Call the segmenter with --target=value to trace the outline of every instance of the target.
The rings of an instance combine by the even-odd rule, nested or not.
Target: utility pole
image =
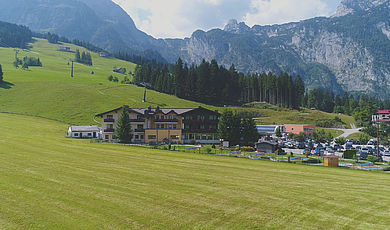
[[[74,75],[74,62],[75,61],[71,60],[72,64],[71,69],[71,76],[73,79]]]
[[[146,102],[146,96],[147,90],[145,86],[145,88],[143,100],[143,102]]]

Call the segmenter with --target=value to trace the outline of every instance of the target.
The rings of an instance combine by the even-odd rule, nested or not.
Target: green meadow
[[[15,54],[14,49],[0,48],[0,63],[3,67],[4,76],[6,83],[0,89],[0,111],[24,114],[58,120],[71,124],[94,124],[93,118],[95,114],[107,111],[125,105],[136,107],[158,106],[163,107],[197,107],[199,103],[183,100],[176,97],[148,90],[147,101],[143,104],[144,89],[133,85],[125,85],[108,81],[110,75],[117,76],[120,82],[125,75],[112,72],[115,67],[123,67],[130,71],[134,72],[135,64],[111,58],[103,58],[92,52],[93,66],[74,63],[74,77],[70,78],[71,64],[68,65],[70,59],[74,59],[74,53],[56,51],[61,45],[49,44],[46,40],[38,39],[30,50],[21,50],[17,57],[39,57],[44,67],[30,67],[29,70],[16,69],[13,65]],[[71,47],[73,51],[77,48],[84,52],[85,49],[69,44],[64,44]]]
[[[156,150],[116,145],[93,143],[87,140],[77,140],[64,137],[67,125],[56,121],[22,115],[0,114],[0,190],[0,229],[388,229],[390,222],[388,215],[390,211],[390,180],[387,174],[354,170],[340,169],[269,162],[198,154]]]

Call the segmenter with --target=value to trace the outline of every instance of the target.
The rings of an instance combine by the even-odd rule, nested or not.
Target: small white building
[[[102,128],[98,126],[70,126],[68,130],[68,137],[77,138],[96,138],[101,139],[102,135]]]

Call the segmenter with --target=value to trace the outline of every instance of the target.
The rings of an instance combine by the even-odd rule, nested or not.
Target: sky
[[[289,22],[298,21],[319,16],[330,16],[334,13],[341,0],[112,0],[122,7],[133,19],[138,29],[143,31],[156,38],[179,38],[190,37],[193,32],[199,29],[207,31],[214,28],[223,28],[230,19],[235,19],[240,22],[245,22],[248,26],[278,24]]]

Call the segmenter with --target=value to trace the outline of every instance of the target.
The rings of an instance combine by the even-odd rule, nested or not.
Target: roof
[[[268,141],[260,141],[256,143],[256,145],[261,144],[267,144],[275,146],[279,145],[277,144],[279,143]]]
[[[390,110],[378,110],[378,114],[390,114]]]
[[[259,125],[257,126],[256,127],[257,131],[260,133],[275,133],[278,126],[274,125],[276,126],[267,126]]]
[[[200,109],[209,110],[205,108],[199,106],[198,108],[150,108],[152,107],[146,108],[130,108],[127,106],[128,111],[137,113],[141,115],[143,115],[147,113],[150,114],[154,114],[158,111],[157,110],[162,112],[164,114],[168,114],[172,112],[176,113],[178,115],[182,115],[186,113]],[[123,108],[124,107],[120,107],[115,109],[102,113],[95,115],[98,116],[102,116],[105,114],[114,112],[119,110]],[[219,114],[217,111],[208,110],[214,113]]]
[[[70,126],[69,129],[73,132],[89,132],[100,131],[101,129],[101,127],[97,126]]]

